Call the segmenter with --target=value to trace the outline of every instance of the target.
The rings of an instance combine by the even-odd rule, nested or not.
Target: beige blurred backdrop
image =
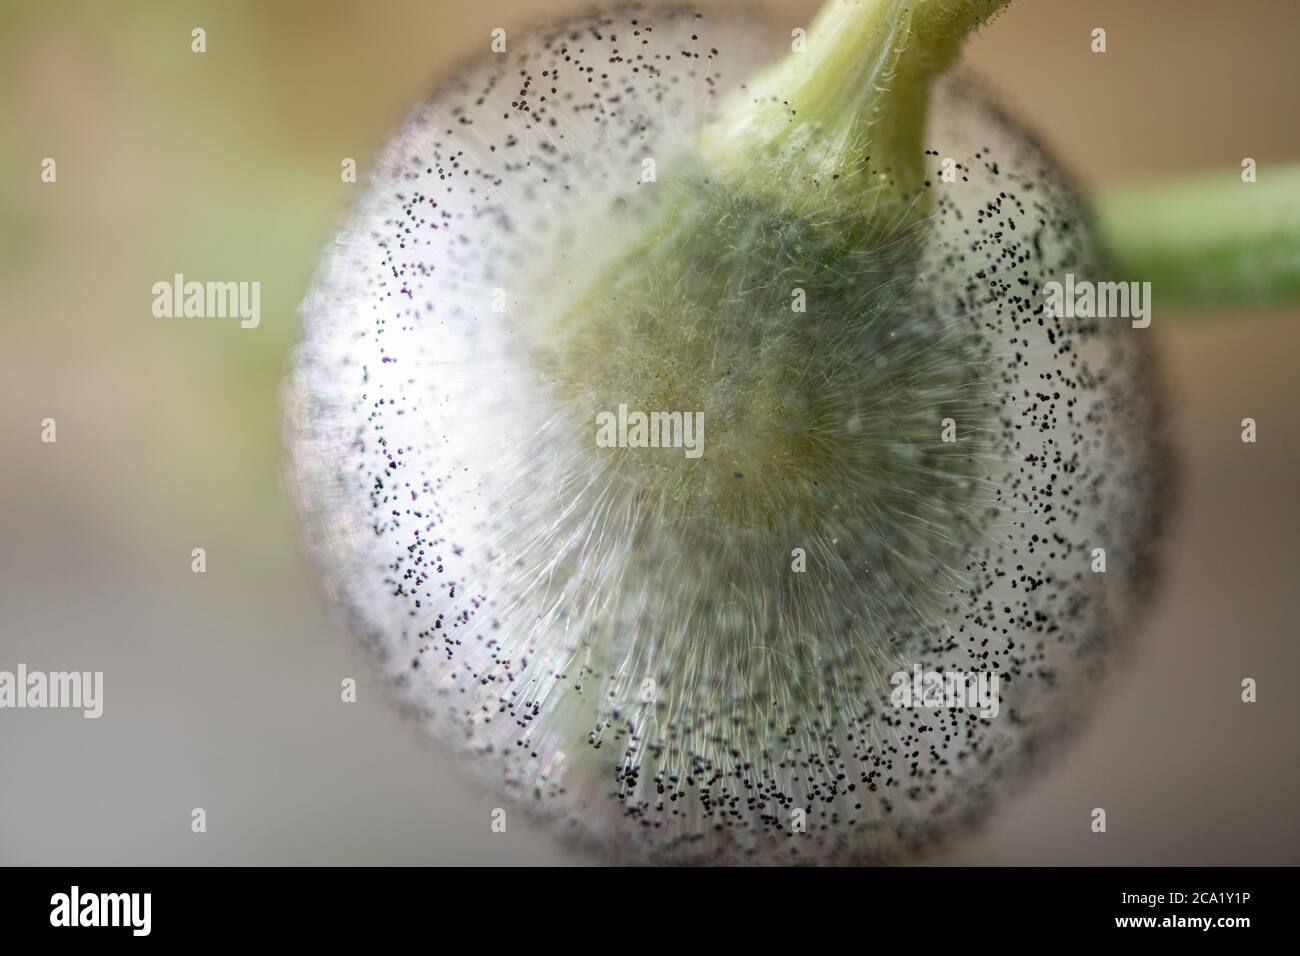
[[[456,767],[390,706],[363,655],[331,616],[316,576],[300,552],[296,518],[283,486],[279,387],[313,261],[360,187],[340,182],[340,160],[353,156],[362,171],[393,125],[463,56],[486,49],[492,27],[515,28],[580,5],[561,0],[64,3],[4,0],[0,21],[0,666],[105,671],[105,717],[92,721],[70,711],[0,711],[0,863],[542,864],[591,861],[569,854],[515,815],[506,834],[490,833],[491,800],[468,789]],[[1116,675],[1088,727],[982,829],[931,858],[945,864],[1300,864],[1300,622],[1295,365],[1300,355],[1300,313],[1187,316],[1158,308],[1152,327],[1170,384],[1173,433],[1183,453],[1183,507],[1168,547],[1168,576],[1133,657]],[[1086,182],[1095,187],[1214,167],[1235,178],[1243,156],[1256,158],[1262,179],[1273,163],[1300,160],[1300,5],[1290,0],[1022,0],[969,45],[968,59]],[[262,325],[153,319],[151,285],[176,273],[262,282]],[[805,26],[813,3],[776,4],[776,25]],[[340,704],[340,679],[358,679],[359,703]],[[1244,676],[1259,680],[1259,703],[1238,702]],[[1258,444],[1240,443],[1239,421],[1258,419]],[[1090,30],[1107,28],[1108,53],[1089,53]],[[1091,834],[1089,811],[1107,808],[1109,832]],[[190,53],[190,30],[206,29],[208,53]],[[190,573],[193,547],[207,549],[207,574]],[[40,182],[42,158],[57,159],[58,183]],[[41,420],[57,419],[57,444],[40,443]],[[206,809],[207,834],[190,833],[193,807]]]

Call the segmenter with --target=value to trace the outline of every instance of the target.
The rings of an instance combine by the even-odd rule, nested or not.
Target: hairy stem
[[[922,137],[927,119],[931,83],[954,61],[964,37],[1009,0],[827,0],[809,27],[804,51],[795,50],[731,97],[716,120],[700,134],[700,149],[708,162],[741,189],[774,200],[791,212],[821,212],[834,205],[837,212],[857,211],[880,226],[899,226],[920,218],[928,210]]]

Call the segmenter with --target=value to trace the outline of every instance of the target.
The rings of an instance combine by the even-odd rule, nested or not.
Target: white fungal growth
[[[1124,320],[1048,318],[1041,289],[1053,277],[1097,275],[1101,266],[1084,206],[1046,153],[960,80],[938,86],[926,138],[930,213],[922,228],[876,227],[813,185],[793,213],[728,187],[694,147],[720,96],[788,47],[788,32],[743,18],[625,10],[546,29],[470,66],[414,114],[385,150],[363,200],[330,251],[304,310],[305,334],[293,374],[290,419],[299,494],[334,595],[379,655],[399,694],[439,736],[469,753],[480,776],[584,844],[621,860],[875,862],[918,852],[972,821],[1075,721],[1144,593],[1167,473],[1144,337]],[[968,708],[900,708],[891,702],[891,674],[914,669],[999,677],[997,717]],[[597,443],[597,418],[620,409],[703,415],[703,455]],[[1093,548],[1105,547],[1109,573],[1091,573]],[[957,160],[955,182],[938,177],[941,157]],[[807,570],[791,569],[791,550],[802,549]]]

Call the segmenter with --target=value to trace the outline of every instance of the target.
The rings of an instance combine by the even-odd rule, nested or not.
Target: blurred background
[[[314,261],[361,187],[340,182],[342,158],[356,158],[360,179],[385,136],[461,57],[488,49],[489,31],[580,8],[567,0],[417,0],[117,3],[3,0],[0,28],[0,669],[104,670],[106,716],[96,721],[62,710],[0,710],[0,864],[471,864],[584,862],[513,814],[506,834],[490,833],[491,799],[472,792],[455,766],[390,705],[363,654],[332,617],[317,577],[300,550],[298,524],[283,483],[280,387]],[[1297,517],[1299,313],[1186,315],[1159,307],[1152,328],[1171,391],[1172,428],[1183,457],[1183,507],[1167,547],[1167,579],[1138,644],[1079,737],[978,832],[929,858],[945,864],[1300,864],[1300,677],[1300,537]],[[1272,164],[1300,160],[1300,7],[1290,0],[1020,0],[968,47],[967,60],[1092,188],[1208,169],[1236,179],[1243,156],[1257,159],[1262,180]],[[154,319],[151,284],[172,277],[261,281],[261,325],[251,331],[227,321]],[[775,3],[776,25],[806,26],[815,3]],[[1259,703],[1240,704],[1241,679],[1259,680]],[[340,680],[357,678],[358,703],[340,705]],[[1259,421],[1258,444],[1241,444],[1240,419]],[[1089,810],[1107,808],[1108,833],[1091,834]],[[1090,53],[1090,31],[1107,29],[1108,53]],[[207,30],[207,53],[190,53],[192,28]],[[191,573],[191,549],[206,548],[207,573]],[[40,181],[43,158],[57,159],[57,184]],[[206,809],[207,833],[190,832],[193,807]],[[45,417],[57,419],[57,444],[40,442]]]

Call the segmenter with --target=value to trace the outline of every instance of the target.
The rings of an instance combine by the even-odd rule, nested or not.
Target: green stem
[[[1198,175],[1156,185],[1125,188],[1103,192],[1096,197],[1098,219],[1120,279],[1152,282],[1152,294],[1161,301],[1196,307],[1271,306],[1300,303],[1300,163],[1286,166],[1260,166],[1256,183],[1242,183],[1240,169]]]
[[[722,104],[718,118],[700,134],[700,151],[713,167],[744,191],[767,198],[796,213],[849,212],[895,227],[921,218],[927,210],[923,141],[931,83],[954,61],[964,38],[1009,0],[827,0],[808,28],[805,52],[792,52]]]

